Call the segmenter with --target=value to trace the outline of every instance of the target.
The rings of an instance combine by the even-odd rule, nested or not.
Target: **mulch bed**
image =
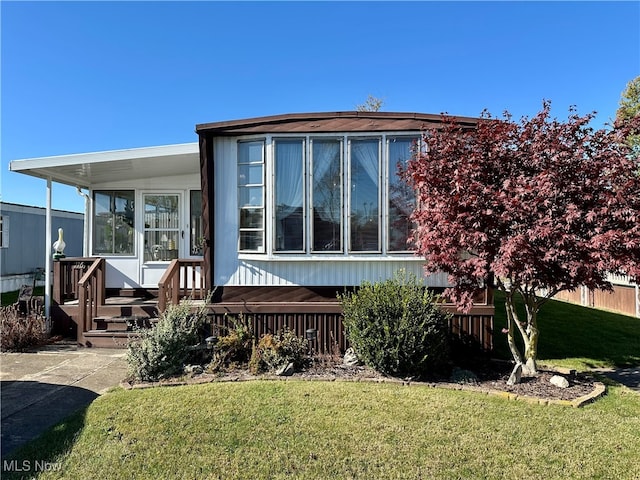
[[[323,359],[301,372],[296,372],[288,377],[279,377],[273,374],[253,375],[247,369],[235,368],[222,372],[192,374],[155,383],[139,384],[125,382],[121,385],[126,388],[143,388],[162,385],[182,385],[206,383],[218,381],[244,381],[258,379],[289,379],[335,381],[368,381],[382,383],[424,384],[436,387],[466,389],[491,393],[501,392],[514,398],[519,397],[539,400],[543,403],[566,402],[574,402],[589,396],[596,397],[598,392],[603,393],[604,389],[600,383],[588,374],[577,374],[573,372],[554,372],[541,369],[536,376],[522,378],[521,383],[511,386],[506,384],[513,366],[507,362],[485,362],[474,372],[477,378],[454,381],[449,378],[432,378],[422,381],[411,378],[397,378],[384,375],[366,366],[348,366],[336,360]],[[569,388],[560,388],[550,383],[550,378],[559,373],[569,381]]]
[[[496,363],[492,372],[481,374],[477,385],[483,388],[511,393],[516,395],[554,400],[563,400],[572,401],[592,393],[598,383],[593,377],[587,374],[577,374],[573,372],[558,372],[540,369],[536,376],[528,377],[523,376],[519,384],[511,385],[507,384],[513,365],[509,363]],[[561,375],[569,381],[569,388],[560,388],[550,383],[550,378],[555,375]]]
[[[563,400],[572,401],[592,393],[598,383],[594,378],[586,374],[577,374],[573,372],[555,372],[541,369],[536,376],[528,377],[522,377],[521,383],[514,385],[507,384],[513,365],[507,362],[485,362],[473,373],[477,376],[477,380],[468,380],[459,382],[459,384],[473,386],[482,390],[507,392],[515,395],[552,400]],[[347,366],[336,363],[331,365],[322,365],[294,375],[304,378],[383,381],[392,380],[402,381],[406,383],[416,383],[415,379],[393,379],[364,366]],[[569,383],[569,388],[560,388],[550,383],[551,376],[559,374],[566,378]],[[435,386],[449,386],[456,383],[449,378],[433,378],[425,381]]]

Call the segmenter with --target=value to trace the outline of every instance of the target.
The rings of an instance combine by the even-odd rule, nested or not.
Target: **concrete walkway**
[[[639,393],[640,393],[640,366],[636,367],[619,369],[603,369],[597,370],[595,371],[617,382],[622,384]]]
[[[100,395],[121,382],[126,376],[125,349],[90,349],[62,343],[47,346],[33,353],[0,353],[0,368],[1,454],[3,458],[16,448],[39,436],[46,429],[58,423],[77,410],[87,405]]]

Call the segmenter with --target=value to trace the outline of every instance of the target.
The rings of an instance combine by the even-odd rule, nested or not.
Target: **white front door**
[[[143,243],[143,253],[141,257],[141,282],[143,286],[152,288],[156,287],[168,265],[172,260],[183,257],[185,253],[183,245],[184,231],[181,217],[182,207],[182,197],[180,193],[144,193],[142,197],[143,207],[143,227],[142,231]]]

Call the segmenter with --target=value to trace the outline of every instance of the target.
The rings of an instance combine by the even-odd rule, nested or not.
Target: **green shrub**
[[[299,370],[305,367],[309,361],[308,352],[308,341],[303,338],[297,337],[294,332],[286,327],[279,335],[264,334],[253,350],[250,365],[250,371],[255,374],[262,372],[269,371],[273,372],[281,367],[292,363],[295,370]]]
[[[137,329],[139,338],[130,342],[128,346],[127,358],[129,373],[136,381],[156,381],[182,372],[184,364],[192,353],[190,347],[200,342],[200,330],[206,319],[207,299],[197,311],[192,312],[193,303],[189,301],[174,305],[170,305],[161,315],[155,327],[148,329]]]
[[[448,335],[448,315],[436,306],[437,297],[420,283],[414,275],[409,275],[400,270],[392,279],[376,283],[364,282],[357,291],[338,295],[344,311],[344,322],[347,338],[361,360],[367,365],[383,373],[395,376],[415,376],[420,377],[435,373],[445,366],[449,360]]]

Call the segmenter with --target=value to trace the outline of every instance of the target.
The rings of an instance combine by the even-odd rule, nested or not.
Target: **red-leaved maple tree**
[[[515,122],[507,112],[499,120],[485,112],[475,128],[464,128],[452,118],[444,116],[442,126],[424,131],[423,142],[403,174],[416,193],[417,206],[412,216],[415,226],[411,240],[418,253],[425,257],[427,272],[446,272],[452,286],[444,293],[464,310],[469,310],[474,293],[487,286],[504,291],[506,302],[508,344],[515,361],[522,364],[524,373],[535,373],[539,335],[537,315],[542,304],[560,291],[571,290],[583,285],[593,289],[612,289],[607,277],[609,273],[626,274],[637,280],[640,275],[640,182],[638,167],[625,140],[630,130],[637,127],[639,119],[618,123],[613,128],[595,129],[589,126],[594,114],[579,116],[572,109],[564,122],[550,117],[550,102],[544,101],[542,110],[534,117]],[[516,294],[523,298],[526,316],[519,316],[514,304]],[[520,351],[514,337],[516,330],[522,338],[525,350]]]

